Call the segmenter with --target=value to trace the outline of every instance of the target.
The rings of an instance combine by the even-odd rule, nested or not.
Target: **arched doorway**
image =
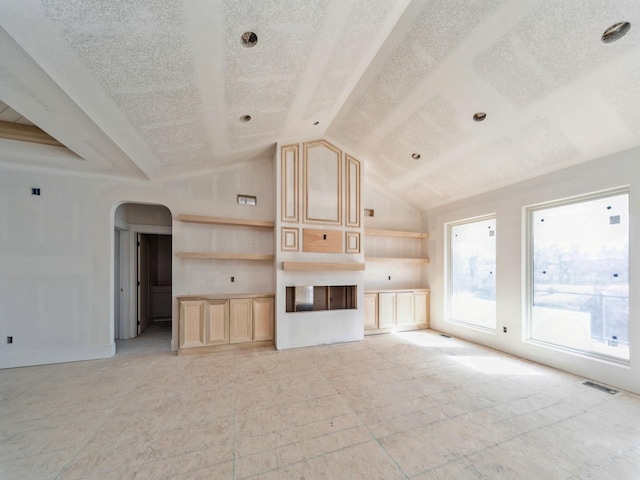
[[[166,206],[135,203],[122,203],[116,210],[114,216],[114,339],[116,343],[116,354],[132,351],[165,349],[170,350],[172,325],[171,303],[172,295],[172,214]]]

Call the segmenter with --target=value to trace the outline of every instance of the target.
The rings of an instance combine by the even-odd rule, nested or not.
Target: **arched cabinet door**
[[[317,223],[333,225],[342,225],[342,151],[325,140],[303,143],[303,223]]]

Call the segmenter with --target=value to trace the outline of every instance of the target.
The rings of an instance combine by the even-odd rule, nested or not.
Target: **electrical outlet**
[[[503,326],[503,333],[507,333],[507,327],[505,326]]]
[[[13,336],[7,336],[7,344],[12,344],[13,342]]]

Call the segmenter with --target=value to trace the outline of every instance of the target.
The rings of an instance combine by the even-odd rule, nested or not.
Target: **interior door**
[[[138,234],[138,244],[137,267],[138,287],[137,292],[138,302],[138,310],[137,333],[140,334],[150,325],[152,320],[150,315],[149,294],[149,240],[147,235],[143,234]]]
[[[120,299],[121,295],[120,278],[120,237],[119,232],[116,228],[114,231],[114,340],[120,339]]]

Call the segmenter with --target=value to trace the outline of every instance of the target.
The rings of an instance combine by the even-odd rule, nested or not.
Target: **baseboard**
[[[70,362],[110,358],[115,354],[115,342],[109,345],[85,347],[73,347],[48,350],[0,353],[0,369],[1,369]]]

